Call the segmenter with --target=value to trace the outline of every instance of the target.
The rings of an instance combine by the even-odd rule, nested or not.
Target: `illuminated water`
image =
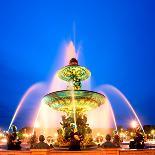
[[[71,82],[73,81],[69,82],[69,87],[68,87],[71,93],[72,101],[71,100],[73,107],[73,116],[75,127],[77,126],[76,121],[76,107],[75,102],[74,91],[73,82]]]
[[[129,110],[130,110],[133,115],[133,118],[130,120],[128,121],[136,120],[138,124],[143,131],[144,133],[143,127],[139,118],[134,109],[128,100],[122,92],[115,87],[111,85],[107,85],[109,84],[105,85],[102,85],[99,89],[103,91],[103,92],[107,97],[112,105],[114,105],[115,104],[117,99],[115,97],[115,101],[113,99],[112,101],[112,97],[114,96],[118,98],[119,99],[119,103],[122,103],[126,105],[128,109]],[[121,111],[119,109],[119,112],[124,111],[123,110],[124,107],[125,109],[124,105],[121,105],[122,107],[121,106]],[[129,126],[131,122],[128,122]],[[117,105],[117,107],[120,106],[120,105]],[[124,115],[125,114],[121,115],[124,116]],[[115,103],[113,103],[113,102],[115,102]],[[125,120],[124,121],[125,123]]]
[[[143,131],[142,125],[135,111],[129,102],[123,94],[118,89],[113,86],[109,85],[103,85],[97,91],[103,94],[107,97],[107,103],[87,113],[88,122],[91,128],[95,130],[95,134],[104,133],[109,133],[108,129],[112,128],[117,130],[117,115],[116,111],[118,107],[114,108],[114,104],[116,104],[112,102],[110,94],[114,94],[121,100],[120,102],[124,101],[125,106],[126,104],[128,108],[131,111],[129,115],[132,113],[135,117],[132,119],[136,119]],[[63,113],[61,112],[56,111],[41,103],[37,103],[37,106],[36,111],[32,117],[34,118],[34,121],[32,121],[33,127],[33,131],[39,129],[41,129],[40,133],[44,134],[45,135],[51,135],[51,134],[56,136],[56,132],[58,128],[60,128],[61,117]],[[60,62],[56,68],[56,70],[60,68],[60,64],[62,65],[61,67],[65,65],[68,65],[69,60],[74,57],[78,59],[80,55],[80,52],[76,53],[75,48],[73,44],[73,42],[69,42],[69,43],[65,45],[63,57],[63,60],[59,60],[59,63]],[[23,96],[15,112],[8,129],[9,130],[11,126],[14,122],[20,110],[27,99],[32,92],[37,91],[45,87],[45,83],[38,83],[33,85],[26,91],[26,92]],[[54,72],[52,76],[50,78],[51,80],[47,82],[46,87],[47,90],[46,93],[62,90],[65,90],[67,87],[67,83],[57,77],[56,73]],[[89,79],[83,82],[83,84],[82,89],[87,90],[91,90],[91,78],[89,78]],[[73,110],[74,116],[74,122],[76,125],[76,106],[74,103],[74,94],[73,90],[71,91],[72,95]],[[124,110],[122,109],[123,108],[119,109],[120,113]],[[125,119],[124,122],[126,121]],[[50,128],[50,133],[49,131]]]
[[[56,130],[61,127],[60,126],[60,125],[62,113],[51,109],[46,105],[44,105],[40,104],[39,107],[36,118],[34,124],[34,129],[36,129],[36,124],[39,124],[39,128],[43,128],[42,129],[50,134],[52,133],[56,134]],[[72,41],[71,41],[64,45],[64,53],[61,55],[63,55],[63,59],[61,62],[61,67],[67,65],[68,65],[69,60],[74,57],[74,58],[78,58],[78,56],[76,52],[75,53],[75,48]],[[49,83],[48,93],[56,91],[65,90],[67,87],[68,83],[64,81],[57,77],[56,72],[51,76],[51,80]],[[75,110],[76,112],[75,106],[73,101],[72,101],[73,105],[74,117],[74,121],[76,125],[76,115]],[[51,132],[47,131],[47,130],[51,129]],[[73,100],[74,100],[74,95],[71,96],[73,96]],[[59,66],[56,70],[60,68]],[[73,94],[72,91],[70,92]],[[58,65],[60,65],[59,63]]]
[[[8,132],[9,131],[11,127],[14,122],[14,120],[15,120],[17,115],[19,112],[21,108],[25,102],[27,98],[31,93],[44,87],[46,85],[43,83],[37,83],[33,85],[29,88],[28,89],[23,96],[20,101],[17,108],[16,109],[16,110],[13,116],[9,126],[8,128]]]

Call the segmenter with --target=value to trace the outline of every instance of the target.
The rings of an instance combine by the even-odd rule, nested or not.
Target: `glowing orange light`
[[[132,128],[136,128],[138,125],[137,121],[133,120],[131,122],[131,126]]]
[[[40,128],[40,123],[38,122],[35,123],[35,128]]]

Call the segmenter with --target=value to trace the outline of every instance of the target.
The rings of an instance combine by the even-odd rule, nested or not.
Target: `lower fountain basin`
[[[73,110],[73,103],[72,105],[73,101],[76,106],[76,111],[85,112],[89,111],[98,107],[103,104],[105,104],[107,100],[105,96],[104,95],[93,91],[81,90],[76,90],[72,91],[68,90],[61,90],[63,91],[58,91],[48,94],[43,98],[42,102],[46,104],[53,109],[60,111],[67,112],[72,112]]]

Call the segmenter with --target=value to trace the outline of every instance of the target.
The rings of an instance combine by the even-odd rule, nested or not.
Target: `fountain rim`
[[[101,106],[101,105],[106,103],[106,99],[107,100],[105,95],[94,91],[84,90],[74,90],[75,98],[73,99],[76,103],[76,106],[80,108],[77,109],[86,109],[83,111],[91,111],[89,110],[94,109]],[[65,109],[73,109],[70,106],[72,101],[71,90],[63,90],[59,91],[56,91],[48,94],[43,97],[42,102],[46,104],[50,107],[59,111],[65,111]],[[79,101],[80,99],[81,97],[81,102]],[[91,101],[91,105],[90,103]],[[82,108],[81,106],[82,104]]]
[[[93,93],[98,94],[106,98],[107,97],[103,94],[95,91],[89,90],[73,90],[73,93],[74,92],[78,91],[77,92],[79,91],[84,92],[89,92]],[[66,92],[64,91],[69,92],[70,91],[71,93],[72,90],[67,90],[63,89],[65,90],[52,91],[54,92],[49,93],[44,96],[43,97],[43,98],[53,93],[62,92]]]

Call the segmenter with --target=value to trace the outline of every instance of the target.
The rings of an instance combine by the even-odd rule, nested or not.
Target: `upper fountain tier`
[[[69,63],[69,65],[62,68],[57,72],[58,77],[68,82],[69,86],[66,88],[69,90],[63,90],[50,93],[45,96],[44,97],[42,101],[42,102],[46,104],[53,109],[57,110],[58,111],[62,111],[67,113],[71,113],[73,112],[74,104],[76,107],[76,111],[85,113],[86,112],[96,108],[103,104],[107,101],[106,97],[102,94],[96,92],[85,90],[80,90],[81,88],[81,81],[86,80],[91,75],[90,71],[86,68],[78,65],[78,61],[74,58],[72,58]]]
[[[74,89],[75,90],[80,90],[81,88],[81,81],[83,81],[89,78],[91,74],[89,70],[86,68],[82,66],[78,65],[78,61],[74,58],[72,58],[69,63],[69,65],[62,68],[57,72],[58,77],[61,79],[70,83],[70,85],[74,85],[72,86]]]

